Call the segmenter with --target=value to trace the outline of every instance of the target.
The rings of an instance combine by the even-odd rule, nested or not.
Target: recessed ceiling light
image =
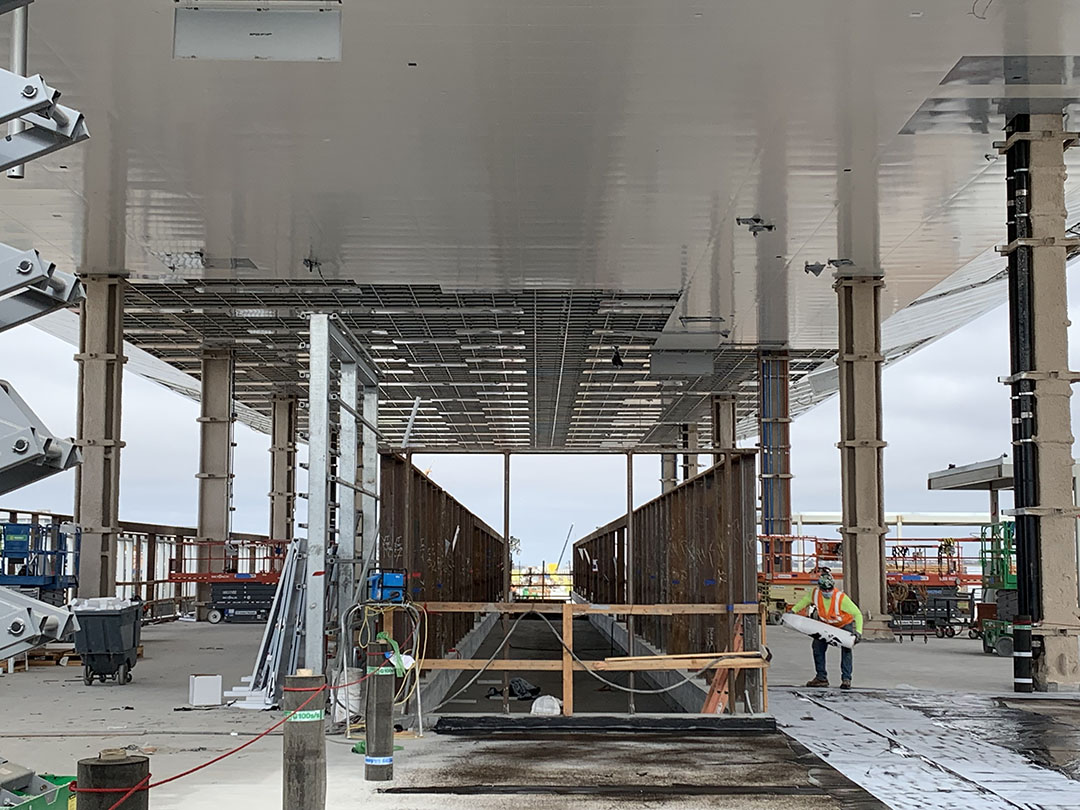
[[[914,18],[920,18],[924,15],[922,11],[914,11],[910,12],[909,17]]]

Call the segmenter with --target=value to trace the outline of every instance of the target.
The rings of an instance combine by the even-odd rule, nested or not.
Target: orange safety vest
[[[830,599],[826,602],[820,588],[815,588],[813,601],[816,607],[819,620],[834,627],[843,627],[854,621],[854,616],[841,610],[841,604],[845,595],[841,590],[834,588]]]

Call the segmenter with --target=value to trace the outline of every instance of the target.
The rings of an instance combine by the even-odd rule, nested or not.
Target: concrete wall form
[[[409,572],[409,594],[414,602],[447,601],[495,602],[503,599],[505,544],[501,536],[400,455],[384,453],[381,457],[380,565],[385,568],[402,568]],[[475,627],[478,614],[448,613],[428,615],[427,657],[442,657]]]
[[[628,569],[634,578],[634,601],[639,604],[757,603],[757,541],[755,519],[755,450],[732,450],[717,465],[633,511],[634,560],[628,564],[625,515],[574,543],[574,588],[584,599],[596,603],[622,603],[627,599]],[[679,616],[667,617],[642,616],[636,620],[637,633],[655,647],[673,654],[727,649],[732,636],[734,617]],[[757,642],[756,617],[747,617],[746,646],[751,649]]]

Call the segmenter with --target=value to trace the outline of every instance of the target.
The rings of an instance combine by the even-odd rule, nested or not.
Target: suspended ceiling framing
[[[198,379],[202,348],[228,347],[236,354],[236,398],[239,404],[268,418],[272,394],[293,394],[306,401],[307,312],[328,311],[361,342],[381,374],[380,426],[386,444],[400,447],[415,398],[421,398],[409,444],[425,448],[498,449],[566,449],[671,448],[676,446],[679,424],[698,422],[707,437],[710,392],[728,390],[743,394],[742,412],[754,413],[756,348],[730,346],[700,353],[713,368],[713,374],[657,378],[651,375],[651,354],[678,300],[677,295],[541,290],[445,294],[435,287],[284,282],[132,283],[126,297],[125,331],[129,344]],[[797,378],[819,365],[830,353],[798,352],[793,364]],[[611,363],[616,347],[623,365]]]
[[[992,147],[1007,114],[1029,110],[1076,109],[1080,99],[1080,5],[1067,0],[951,1],[819,0],[704,3],[687,0],[409,0],[343,3],[340,62],[174,60],[172,0],[38,0],[30,9],[30,64],[87,116],[91,141],[31,165],[24,181],[0,183],[0,241],[39,250],[65,270],[126,272],[138,285],[132,307],[194,306],[205,295],[225,308],[261,297],[236,285],[302,284],[305,292],[279,294],[274,305],[305,309],[316,294],[373,309],[378,297],[521,310],[524,349],[499,349],[500,363],[480,363],[484,352],[450,344],[397,344],[385,352],[387,433],[397,437],[412,387],[427,392],[418,429],[424,441],[464,447],[589,447],[669,444],[672,423],[703,418],[711,390],[737,390],[741,434],[753,429],[755,348],[787,346],[798,370],[791,394],[795,414],[835,392],[835,370],[827,360],[836,346],[836,307],[828,271],[815,278],[803,266],[842,257],[845,219],[873,210],[856,237],[871,240],[885,278],[883,343],[889,361],[905,356],[1004,301],[1003,262],[993,248],[1004,239],[1004,166]],[[132,344],[202,344],[264,328],[290,329],[299,347],[301,318],[171,318],[132,314],[127,338]],[[652,351],[687,348],[710,355],[714,373],[659,381],[662,396],[584,395],[593,376],[631,379]],[[239,384],[243,418],[263,425],[261,392],[298,383],[300,368],[241,343],[243,356]],[[446,338],[493,318],[389,318],[342,309],[342,318],[359,331],[398,328],[406,338]],[[464,384],[502,376],[528,393],[501,429]],[[168,373],[144,358],[131,366],[188,394],[197,348],[147,350],[172,364]],[[653,303],[648,338],[593,334],[610,320],[623,329],[645,329],[627,317],[600,315],[600,303],[623,299]],[[609,340],[627,342],[625,369],[611,375]],[[1080,181],[1066,183],[1071,225],[1080,217]],[[755,237],[735,219],[759,215],[771,228]],[[197,293],[212,282],[235,285],[236,293]],[[168,321],[181,335],[137,333]],[[525,374],[470,374],[491,364]],[[390,373],[402,359],[413,375]]]

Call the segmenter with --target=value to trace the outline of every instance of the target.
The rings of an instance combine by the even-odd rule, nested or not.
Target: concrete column
[[[867,635],[886,632],[885,534],[882,463],[883,452],[881,398],[880,293],[884,283],[879,274],[838,273],[834,287],[838,295],[839,333],[840,426],[841,430],[842,526],[844,565],[843,588],[856,602],[870,621],[866,628]]]
[[[677,459],[675,454],[671,453],[666,453],[661,455],[661,476],[662,492],[666,493],[676,487],[678,483],[677,476]]]
[[[269,537],[274,540],[292,540],[294,535],[294,517],[296,493],[295,479],[298,420],[298,399],[294,396],[276,396],[272,401],[271,456],[270,526]]]
[[[125,284],[121,277],[106,275],[88,275],[83,277],[86,293],[80,316],[80,348],[76,358],[79,364],[77,414],[78,444],[82,453],[83,463],[76,469],[75,520],[82,530],[78,593],[81,598],[115,596],[120,470],[122,381],[125,359],[123,347],[123,300]]]
[[[1012,370],[1014,473],[1019,614],[1030,614],[1035,622],[1034,684],[1039,691],[1074,691],[1080,688],[1080,611],[1075,513],[1072,475],[1071,384],[1078,376],[1068,370],[1068,318],[1066,282],[1064,133],[1062,115],[1017,115],[1005,128],[1010,215],[1008,243],[1010,286],[1010,327]]]
[[[199,541],[223,544],[230,536],[232,505],[232,478],[234,408],[233,404],[234,360],[231,349],[204,349],[201,365],[201,391],[199,424],[200,428],[200,457],[198,479],[198,510],[197,537]],[[217,573],[224,570],[224,550],[214,549],[210,555],[208,547],[200,550],[199,571]],[[211,590],[209,584],[199,584],[196,599],[201,603],[209,602]]]
[[[714,394],[711,401],[712,429],[712,440],[714,449],[720,451],[736,448],[736,397],[731,394]],[[719,453],[714,458],[714,462],[719,462]]]
[[[698,460],[697,456],[698,442],[697,423],[686,423],[681,426],[681,445],[684,450],[682,468],[682,479],[684,482],[698,473]]]

